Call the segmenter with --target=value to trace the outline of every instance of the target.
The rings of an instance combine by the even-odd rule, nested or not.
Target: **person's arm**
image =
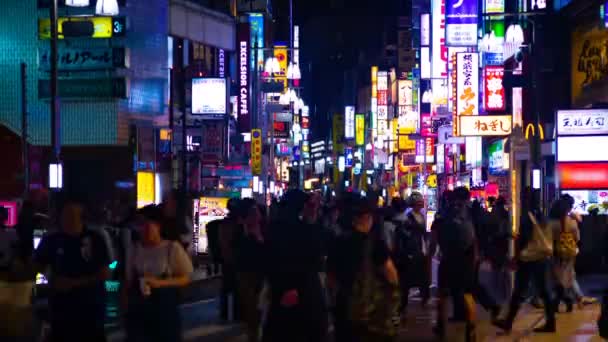
[[[398,279],[399,279],[397,270],[392,260],[393,259],[388,258],[385,263],[384,266],[383,272],[386,279],[390,284],[397,285],[398,283]]]
[[[91,286],[109,279],[111,274],[110,275],[109,265],[111,261],[108,248],[101,235],[97,232],[93,232],[91,234],[94,263],[97,269],[93,274],[77,277],[69,277],[59,276],[55,277],[53,283],[55,288],[61,291],[65,291],[73,289]]]
[[[182,287],[187,286],[191,281],[191,276],[193,272],[193,266],[191,261],[183,247],[179,243],[172,242],[170,254],[170,259],[172,274],[169,278],[162,279],[157,277],[146,277],[145,280],[151,288]]]

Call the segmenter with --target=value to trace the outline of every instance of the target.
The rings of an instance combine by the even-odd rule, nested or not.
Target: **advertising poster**
[[[250,107],[251,102],[250,93],[250,70],[249,66],[250,46],[250,27],[248,23],[239,23],[237,26],[237,30],[238,76],[237,80],[238,88],[237,111],[239,128],[241,132],[248,132],[251,127]]]
[[[447,0],[446,5],[446,41],[448,46],[477,46],[477,34],[478,12],[478,0]]]
[[[253,175],[261,175],[262,171],[262,133],[260,129],[253,129],[251,132],[251,169]]]
[[[606,56],[605,48],[608,44],[608,30],[602,27],[600,28],[596,25],[591,29],[579,28],[572,33],[571,46],[571,99],[574,105],[576,103],[586,104],[587,101],[583,98],[584,93],[583,89],[592,83],[604,79],[608,74],[608,59]]]
[[[198,230],[197,253],[206,253],[208,248],[208,238],[206,232],[206,227],[209,222],[225,218],[228,213],[227,205],[229,198],[201,197],[198,201]]]
[[[485,13],[503,13],[505,10],[505,0],[485,0]]]
[[[221,117],[227,113],[227,80],[224,78],[192,78],[192,114],[209,115],[216,115]]]
[[[488,171],[490,175],[504,175],[508,174],[509,166],[509,155],[505,153],[504,149],[506,141],[505,139],[501,139],[493,143],[488,146],[488,154],[489,164]]]

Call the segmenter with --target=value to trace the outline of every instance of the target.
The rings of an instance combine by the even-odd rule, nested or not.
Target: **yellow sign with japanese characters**
[[[503,136],[511,134],[512,128],[512,115],[485,115],[483,116],[460,116],[460,136]]]

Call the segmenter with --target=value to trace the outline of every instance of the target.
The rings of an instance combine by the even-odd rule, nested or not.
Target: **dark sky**
[[[382,52],[383,41],[396,39],[396,28],[397,16],[405,14],[411,6],[409,0],[293,0],[295,24],[300,26],[300,61],[303,77],[302,83],[304,100],[310,106],[312,118],[312,133],[315,140],[325,138],[329,132],[331,113],[342,112],[345,102],[352,102],[344,92],[345,71],[360,68],[363,72],[371,66],[370,61],[378,58]],[[289,41],[289,0],[273,0],[273,10],[276,27],[275,39],[279,41]]]

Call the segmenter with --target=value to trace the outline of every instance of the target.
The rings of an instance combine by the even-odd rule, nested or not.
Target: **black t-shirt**
[[[108,252],[104,241],[97,233],[86,230],[79,236],[73,236],[60,232],[44,236],[34,254],[35,261],[40,265],[48,266],[53,276],[72,278],[91,276],[108,266],[110,262]],[[98,320],[103,323],[105,312],[105,288],[103,280],[90,286],[82,287],[63,292],[52,290],[51,295],[51,311],[55,314],[59,314],[65,317],[76,317],[80,319]]]

